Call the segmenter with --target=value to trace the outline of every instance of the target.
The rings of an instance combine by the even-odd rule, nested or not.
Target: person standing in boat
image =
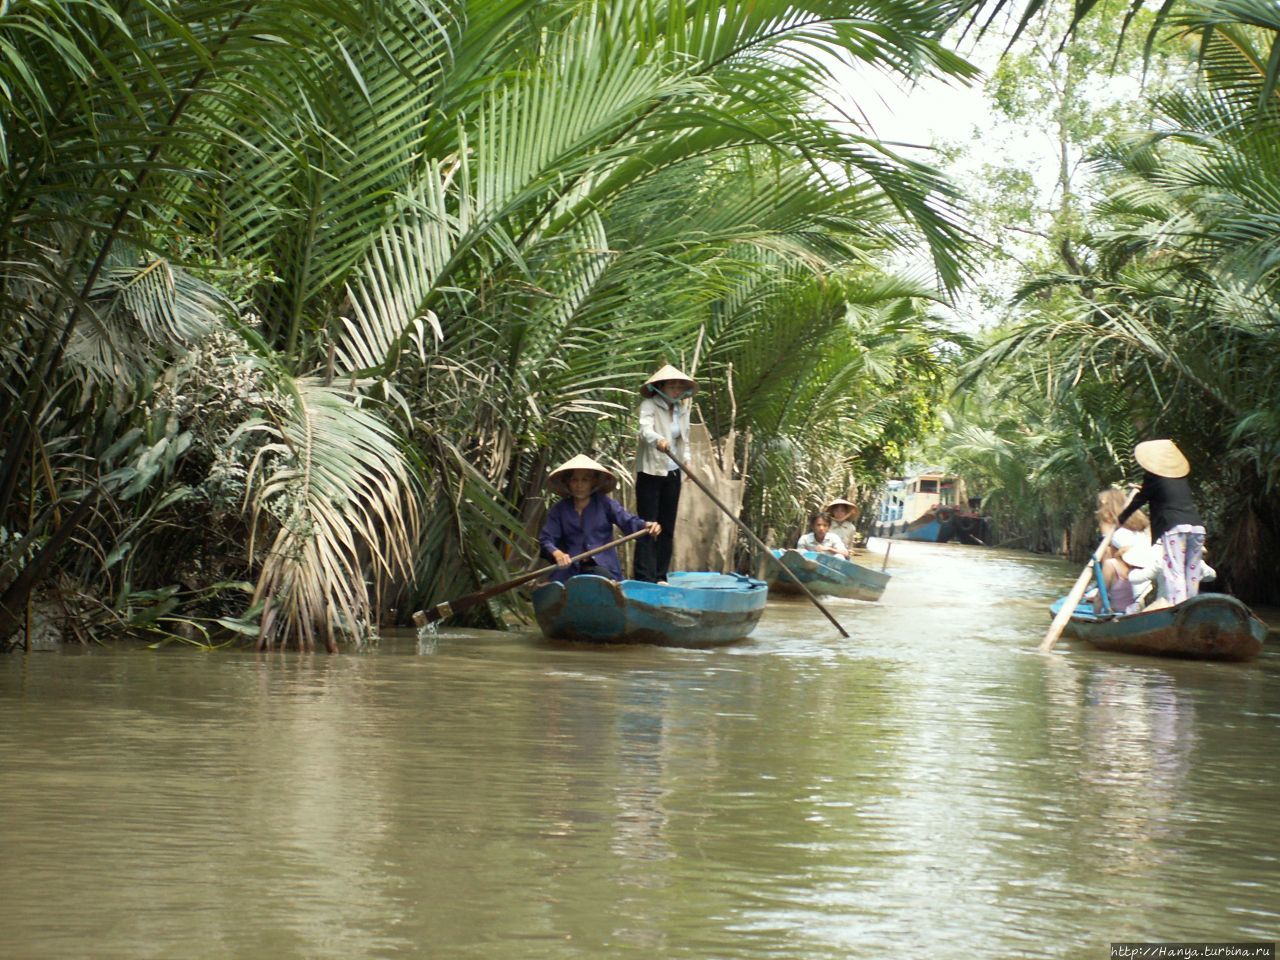
[[[1134,449],[1135,460],[1145,470],[1141,486],[1117,519],[1122,526],[1134,512],[1145,505],[1150,509],[1152,542],[1160,542],[1163,552],[1161,568],[1168,603],[1175,605],[1197,595],[1202,574],[1202,559],[1205,529],[1193,501],[1187,477],[1190,472],[1190,464],[1175,443],[1168,438],[1141,442]]]
[[[1164,554],[1159,544],[1144,547],[1134,547],[1125,551],[1121,558],[1128,568],[1128,580],[1133,590],[1135,601],[1126,613],[1139,612],[1145,610],[1154,611],[1170,605],[1163,567]],[[1205,562],[1202,555],[1199,571],[1199,582],[1216,580],[1216,571]]]
[[[797,543],[796,549],[802,551],[810,551],[830,554],[847,559],[848,552],[842,539],[837,535],[831,532],[831,519],[826,513],[818,513],[811,520],[811,531],[801,536]]]
[[[650,582],[666,583],[674,545],[674,532],[681,490],[681,471],[668,452],[683,462],[687,456],[689,427],[687,400],[697,392],[697,383],[669,363],[660,369],[640,387],[642,398],[639,410],[639,439],[636,486],[636,509],[640,517],[660,524],[661,532],[656,540],[642,539],[635,544],[634,579]]]
[[[842,498],[836,498],[825,505],[822,511],[831,518],[830,532],[839,538],[847,551],[851,551],[859,538],[855,527],[855,523],[859,516],[859,508],[849,501]]]
[[[572,557],[608,543],[614,539],[614,526],[628,534],[647,529],[651,537],[638,542],[649,542],[661,533],[661,524],[646,521],[630,513],[619,503],[608,495],[616,486],[616,477],[599,463],[584,455],[577,455],[548,475],[547,487],[563,496],[549,511],[538,538],[544,555],[560,567],[550,575],[550,580],[562,582],[577,574],[590,573],[621,581],[622,571],[616,547],[575,563],[570,562]]]

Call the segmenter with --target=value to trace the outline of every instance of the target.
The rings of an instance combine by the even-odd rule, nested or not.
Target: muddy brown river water
[[[773,601],[752,638],[716,651],[552,645],[535,634],[450,631],[425,644],[405,630],[368,652],[329,657],[235,651],[79,649],[0,659],[0,957],[30,960],[177,958],[392,958],[834,960],[852,958],[1105,958],[1113,941],[1274,941],[1280,938],[1280,662],[1274,633],[1261,659],[1244,664],[1167,661],[1105,654],[1065,641],[1049,656],[1035,650],[1048,625],[1047,602],[1067,589],[1077,570],[1055,559],[952,545],[894,544],[882,602],[830,601],[847,641],[803,598]]]

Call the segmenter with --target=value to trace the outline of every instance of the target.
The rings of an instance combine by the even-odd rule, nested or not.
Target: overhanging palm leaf
[[[406,573],[412,565],[407,546],[415,540],[416,500],[397,437],[379,415],[357,404],[350,391],[305,378],[289,381],[294,405],[286,421],[270,424],[262,422],[248,426],[274,439],[260,450],[250,476],[255,527],[270,514],[280,526],[265,557],[254,600],[263,605],[260,645],[292,641],[309,650],[320,637],[330,651],[337,648],[335,630],[362,640],[373,626],[372,603],[363,570],[370,564],[376,586],[392,575]]]

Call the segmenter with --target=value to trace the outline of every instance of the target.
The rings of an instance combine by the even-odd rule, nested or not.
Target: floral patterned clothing
[[[1203,571],[1202,556],[1205,531],[1202,525],[1179,524],[1163,533],[1160,540],[1163,549],[1162,572],[1168,601],[1172,604],[1177,604],[1197,595]]]

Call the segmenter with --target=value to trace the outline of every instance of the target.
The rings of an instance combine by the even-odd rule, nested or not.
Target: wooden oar
[[[1110,541],[1110,536],[1104,538],[1081,573],[1052,622],[1048,632],[1038,648],[1042,652],[1050,651],[1060,636],[1084,593],[1095,566],[1100,560]]]
[[[425,611],[420,610],[413,613],[413,622],[420,628],[463,611],[538,577],[559,569],[559,564],[551,564],[511,580],[486,589],[469,594],[453,601],[443,602]],[[641,530],[580,554],[571,558],[571,563],[579,561],[614,547],[648,534],[647,530]]]
[[[790,569],[780,563],[766,544],[709,489],[672,451],[668,450],[666,454],[718,507],[746,533],[748,537],[776,563],[838,630],[842,637],[848,638],[849,634],[835,618],[817,599]]]

